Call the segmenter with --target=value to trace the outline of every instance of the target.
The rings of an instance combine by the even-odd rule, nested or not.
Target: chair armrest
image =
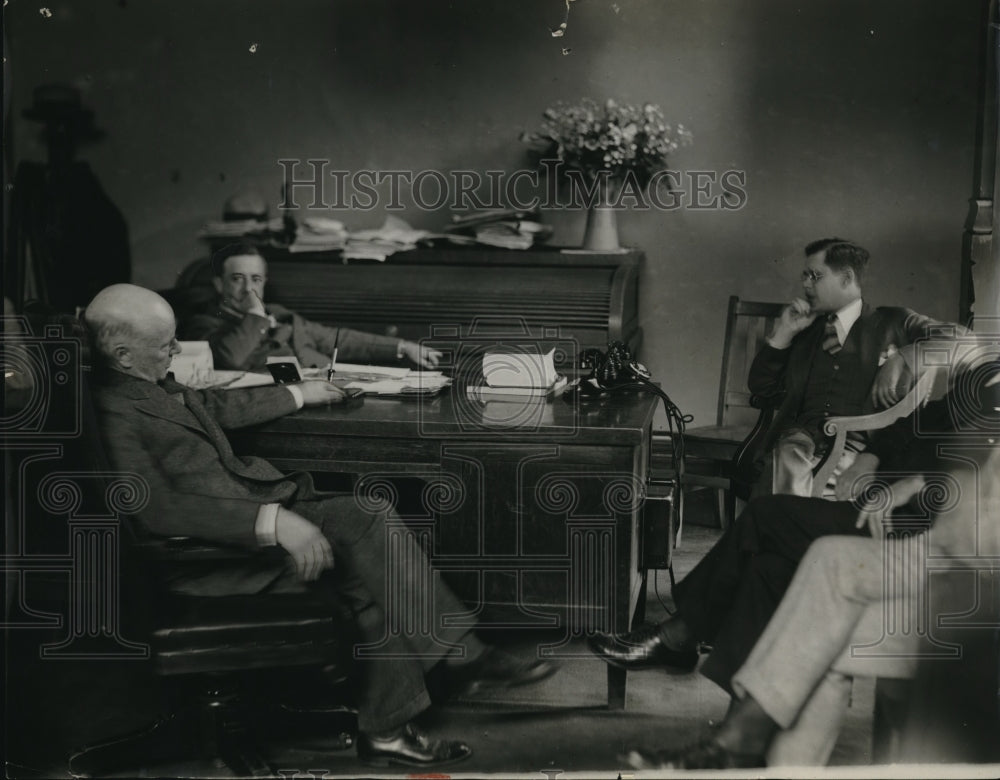
[[[891,407],[876,413],[867,415],[832,417],[824,423],[824,433],[830,436],[837,436],[839,432],[876,430],[886,427],[901,418],[911,414],[926,403],[934,386],[935,376],[934,371],[926,371],[918,380],[904,398]]]
[[[933,369],[923,373],[905,397],[893,406],[879,412],[868,415],[831,417],[824,424],[824,433],[834,439],[826,455],[814,472],[813,497],[821,497],[826,484],[836,468],[846,447],[846,437],[848,432],[867,431],[882,429],[902,418],[914,413],[917,409],[927,403],[935,387],[938,375]]]
[[[156,561],[183,562],[264,559],[282,559],[286,554],[282,547],[267,547],[256,550],[224,545],[216,545],[191,537],[175,536],[177,537],[148,537],[137,544],[138,549],[146,556]]]
[[[752,407],[761,411],[749,434],[739,446],[731,462],[731,491],[740,499],[746,501],[760,476],[760,469],[757,465],[762,443],[775,413],[778,399],[773,397],[768,398],[752,395],[749,401]]]

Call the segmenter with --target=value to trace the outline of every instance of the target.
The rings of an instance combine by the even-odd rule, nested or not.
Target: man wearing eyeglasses
[[[777,405],[776,413],[763,441],[762,451],[772,455],[772,493],[811,496],[813,471],[829,445],[822,428],[828,417],[867,414],[900,401],[913,377],[900,349],[921,338],[957,328],[901,307],[872,307],[862,300],[862,285],[870,254],[855,243],[834,237],[811,242],[805,249],[805,265],[802,275],[803,295],[784,308],[764,346],[751,365],[748,380],[750,392]],[[862,441],[848,442],[852,453],[864,447]],[[839,500],[851,498],[838,492]]]

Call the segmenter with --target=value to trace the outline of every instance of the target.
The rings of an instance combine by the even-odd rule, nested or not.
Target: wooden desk
[[[358,473],[358,492],[363,502],[394,493],[392,478],[407,475],[426,481],[422,508],[407,523],[428,542],[434,561],[482,625],[556,629],[563,637],[550,648],[562,646],[573,637],[598,631],[627,631],[646,591],[640,521],[649,466],[651,425],[657,399],[648,393],[625,391],[601,403],[570,404],[563,399],[483,403],[467,399],[456,385],[433,400],[389,400],[367,397],[363,406],[310,408],[233,437],[237,450],[262,456],[284,469]]]
[[[582,253],[543,248],[520,251],[485,248],[422,249],[394,254],[384,262],[342,260],[339,252],[295,253],[263,244],[260,249],[268,261],[268,299],[282,303],[307,318],[418,341],[436,336],[443,329],[464,338],[485,324],[520,322],[536,337],[543,331],[557,329],[560,337],[576,341],[573,357],[585,348],[605,349],[610,340],[623,340],[637,356],[643,339],[638,317],[638,280],[643,254],[635,250],[619,253]]]

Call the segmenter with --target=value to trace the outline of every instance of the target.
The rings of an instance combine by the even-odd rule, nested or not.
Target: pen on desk
[[[327,374],[327,380],[331,381],[335,372],[336,362],[337,360],[338,348],[334,347],[331,358],[331,364],[329,368]]]

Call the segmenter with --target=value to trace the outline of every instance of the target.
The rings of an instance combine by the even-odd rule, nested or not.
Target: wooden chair
[[[784,304],[741,300],[737,295],[729,298],[716,424],[688,429],[685,434],[685,472],[682,492],[692,488],[708,488],[716,491],[718,515],[723,529],[735,518],[736,498],[747,500],[753,481],[746,469],[755,458],[757,441],[771,420],[773,411],[751,395],[747,387],[747,378],[752,361],[764,342]],[[653,472],[658,475],[673,473],[670,458],[670,437],[666,434],[653,434]]]
[[[824,432],[833,438],[830,450],[814,471],[813,497],[823,497],[828,482],[845,450],[848,433],[882,429],[902,418],[911,415],[933,398],[941,398],[946,391],[947,371],[931,369],[922,373],[905,397],[890,408],[868,415],[832,417],[824,424]],[[889,763],[898,759],[898,745],[906,716],[911,680],[877,678],[873,727],[873,762],[878,764]],[[864,668],[863,661],[858,667]]]
[[[946,379],[946,372],[931,370],[923,372],[906,396],[892,407],[869,415],[832,417],[824,424],[824,432],[834,439],[827,454],[815,469],[812,493],[813,497],[824,497],[824,491],[846,448],[848,432],[872,431],[884,428],[898,420],[911,414],[924,405],[933,397],[942,397],[944,390],[943,383]]]

